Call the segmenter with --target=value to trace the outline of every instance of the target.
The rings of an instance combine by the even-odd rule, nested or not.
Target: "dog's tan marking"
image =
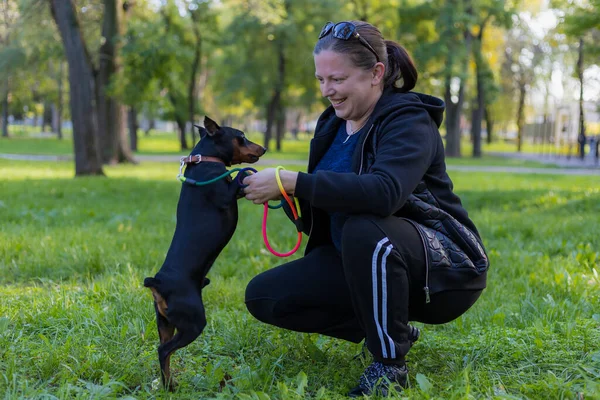
[[[164,317],[167,318],[167,312],[168,306],[166,301],[162,296],[155,288],[151,287],[150,288],[155,302],[156,302],[159,313]]]
[[[243,163],[253,163],[265,153],[264,148],[261,146],[249,141],[247,146],[240,146],[237,138],[232,139],[234,151],[231,163],[233,165]]]

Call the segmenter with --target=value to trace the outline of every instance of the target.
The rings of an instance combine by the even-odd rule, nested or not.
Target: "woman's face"
[[[349,57],[343,54],[328,50],[324,50],[314,56],[315,66],[315,76],[319,80],[321,92],[332,104],[338,117],[349,121],[358,121],[371,112],[382,92],[380,85],[384,67],[381,63],[376,64],[373,69],[367,70],[354,66]]]

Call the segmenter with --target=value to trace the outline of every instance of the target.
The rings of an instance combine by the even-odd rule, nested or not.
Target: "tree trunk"
[[[480,30],[474,41],[474,54],[476,73],[476,107],[473,108],[471,130],[471,134],[473,145],[473,149],[472,156],[479,159],[482,155],[481,146],[481,134],[483,118],[485,107],[485,89],[483,71],[483,56],[481,51],[483,35],[484,30],[487,19],[480,25]]]
[[[473,109],[472,116],[471,134],[473,146],[472,156],[476,158],[480,158],[482,154],[481,147],[481,134],[483,118],[484,109],[485,105],[484,106],[483,91],[481,79],[477,79],[477,107]]]
[[[584,78],[583,74],[584,70],[583,66],[584,58],[583,51],[584,47],[584,43],[583,38],[580,38],[579,43],[578,57],[577,66],[577,72],[580,85],[579,102],[579,124],[578,143],[579,147],[578,152],[578,156],[582,161],[585,157],[585,151],[586,137],[585,126],[584,103]]]
[[[8,127],[9,107],[8,97],[9,91],[9,87],[8,76],[4,82],[3,86],[2,95],[2,137],[9,137]]]
[[[187,117],[181,116],[178,112],[178,104],[177,100],[173,94],[169,92],[169,96],[168,96],[174,110],[175,115],[175,119],[178,127],[178,135],[180,142],[181,150],[186,150],[189,148],[187,143],[186,136],[186,123],[185,118]]]
[[[135,107],[130,107],[128,114],[128,123],[130,143],[130,147],[132,151],[137,151],[138,138],[137,134],[138,128],[138,124],[137,111]]]
[[[38,124],[38,116],[37,111],[35,107],[33,107],[32,110],[33,115],[32,122],[32,127],[37,128]],[[37,96],[34,96],[34,100],[33,100],[36,104],[37,102],[37,100],[35,98]]]
[[[73,138],[75,158],[75,176],[90,175],[104,175],[101,161],[96,141],[97,137],[96,112],[94,105],[95,83],[92,65],[75,12],[72,0],[50,0],[52,15],[57,25],[61,35],[69,68],[70,106],[73,125]]]
[[[178,131],[180,142],[181,150],[186,150],[189,148],[187,144],[186,137],[186,123],[184,119],[178,117],[177,116],[176,121],[178,127]]]
[[[277,113],[276,134],[276,151],[280,152],[282,149],[282,140],[284,136],[285,132],[286,120],[285,108],[280,101],[279,108]]]
[[[52,123],[52,119],[53,115],[52,110],[52,103],[46,100],[43,104],[43,110],[42,119],[41,132],[45,132],[47,125],[50,129],[51,132],[53,127]]]
[[[198,14],[198,10],[190,10],[193,31],[195,39],[194,54],[194,58],[192,64],[190,80],[188,87],[188,96],[189,116],[191,140],[193,146],[195,142],[193,125],[195,122],[196,101],[198,93],[198,78],[197,78],[200,67],[202,40],[199,28]]]
[[[459,84],[458,99],[456,103],[452,101],[451,85],[452,75],[447,76],[445,93],[446,111],[446,119],[445,123],[446,127],[446,155],[450,157],[461,157],[461,148],[460,144],[461,140],[461,117],[464,101],[464,81],[461,79]]]
[[[276,116],[276,150],[281,152],[281,145],[282,139],[285,133],[285,123],[286,119],[285,114],[285,107],[282,101],[282,95],[285,85],[286,61],[284,51],[284,41],[282,37],[278,42],[278,74],[277,89],[279,92]]]
[[[104,0],[104,14],[102,32],[104,42],[100,49],[100,61],[98,79],[98,102],[100,147],[103,163],[135,162],[129,146],[129,140],[126,128],[126,107],[107,91],[111,82],[120,72],[117,40],[121,33],[123,7],[122,0]]]
[[[148,125],[146,131],[145,129],[144,134],[147,138],[149,136],[152,129],[155,129],[155,119],[152,117],[150,117],[148,121]]]
[[[454,61],[454,56],[452,50],[450,50],[447,64],[448,72],[446,76],[445,92],[446,112],[446,155],[450,157],[461,157],[461,117],[463,109],[465,93],[466,79],[461,77],[458,92],[457,101],[453,103],[452,98],[451,84],[453,77],[452,68]],[[465,53],[462,60],[461,71],[467,71],[471,46],[472,36],[469,31],[464,33],[465,41]]]
[[[282,103],[282,94],[285,82],[285,71],[284,42],[280,37],[277,41],[278,67],[278,75],[275,83],[273,95],[268,107],[267,118],[267,127],[265,135],[265,142],[264,147],[268,148],[269,141],[272,137],[273,124],[276,130],[275,136],[276,140],[276,147],[278,151],[281,149],[281,138],[283,134],[284,127],[280,125],[282,117],[279,116],[280,113],[285,113],[285,108]]]
[[[52,131],[57,134],[58,139],[63,139],[62,130],[62,124],[63,102],[63,63],[61,60],[59,63],[59,68],[57,78],[57,102],[52,105]]]
[[[269,144],[272,137],[272,132],[273,126],[275,122],[276,116],[276,112],[278,108],[278,104],[280,95],[280,93],[275,90],[267,107],[267,116],[266,127],[263,146],[267,149],[269,148]]]
[[[487,144],[492,144],[494,123],[492,114],[490,109],[490,105],[486,104],[484,110],[484,117],[486,122],[487,136]]]
[[[524,122],[524,114],[526,93],[526,89],[527,85],[523,82],[519,82],[519,98],[517,114],[517,126],[518,130],[517,135],[517,151],[521,153],[522,147],[523,136]]]

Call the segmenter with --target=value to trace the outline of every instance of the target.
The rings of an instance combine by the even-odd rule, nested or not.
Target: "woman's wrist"
[[[298,174],[299,173],[294,171],[280,170],[280,176],[284,189],[287,194],[294,195],[295,191]]]

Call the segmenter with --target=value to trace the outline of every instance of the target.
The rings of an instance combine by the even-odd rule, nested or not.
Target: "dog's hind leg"
[[[193,330],[181,332],[179,330],[172,340],[169,341],[160,345],[158,349],[158,354],[160,366],[163,386],[170,391],[174,390],[176,385],[171,376],[170,369],[170,356],[177,350],[186,346],[192,342],[199,336],[203,329],[199,330]]]
[[[170,324],[167,319],[159,311],[158,305],[154,303],[156,314],[156,318],[159,337],[161,346],[174,338],[175,326]],[[161,358],[160,345],[158,350],[162,382],[164,387],[168,388],[172,392],[175,387],[174,382],[171,381],[170,372],[170,355],[163,361]]]

